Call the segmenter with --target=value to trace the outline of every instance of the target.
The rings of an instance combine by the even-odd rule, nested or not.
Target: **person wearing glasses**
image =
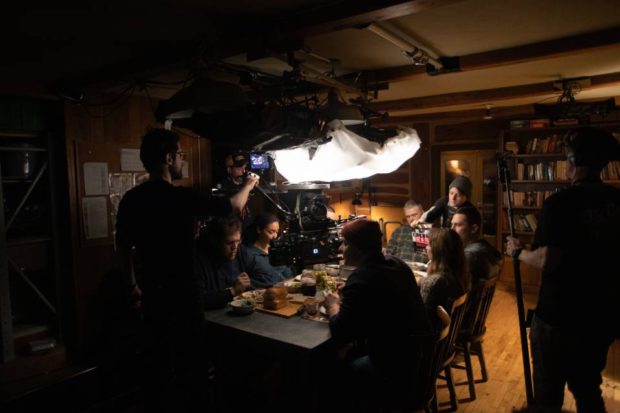
[[[203,342],[203,306],[200,285],[194,274],[194,250],[195,218],[201,216],[227,215],[232,212],[240,212],[246,202],[250,191],[258,181],[255,177],[248,177],[239,191],[230,198],[200,194],[188,188],[173,185],[174,180],[181,178],[184,153],[179,142],[179,135],[164,129],[152,129],[144,135],[140,149],[140,158],[150,178],[126,193],[120,202],[116,225],[116,243],[126,284],[127,295],[141,298],[146,333],[145,410],[176,408],[186,410],[200,402],[204,391],[204,373],[201,362]],[[174,404],[180,402],[187,402],[187,409]]]

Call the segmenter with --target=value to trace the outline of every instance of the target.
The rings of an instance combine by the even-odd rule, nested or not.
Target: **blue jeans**
[[[575,397],[578,412],[589,413],[605,412],[604,402],[602,398],[600,386],[602,382],[601,372],[605,368],[608,349],[613,341],[613,335],[581,331],[580,325],[570,329],[551,326],[535,315],[533,319],[530,334],[530,340],[533,365],[534,392],[536,405],[543,408],[547,411],[560,411],[563,403],[564,395],[564,388],[566,384]]]

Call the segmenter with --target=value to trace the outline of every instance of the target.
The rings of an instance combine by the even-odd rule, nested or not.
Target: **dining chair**
[[[432,345],[418,370],[418,384],[412,392],[415,396],[416,400],[412,406],[403,411],[414,413],[429,412],[437,413],[438,409],[436,398],[436,380],[442,365],[441,359],[448,335],[450,326],[450,317],[443,307],[438,306],[436,310],[441,326],[438,332],[432,334]],[[381,413],[393,413],[393,410],[383,409]]]
[[[465,311],[468,294],[464,293],[453,301],[450,317],[451,320],[448,335],[441,359],[441,365],[440,370],[445,374],[441,377],[439,374],[438,378],[445,379],[446,381],[450,396],[451,410],[455,412],[458,408],[458,404],[451,368],[451,364],[456,353],[456,340]]]
[[[486,321],[495,291],[498,276],[484,280],[481,280],[476,288],[476,293],[471,295],[471,299],[468,306],[465,322],[459,332],[456,344],[457,351],[462,352],[464,360],[464,367],[453,363],[453,367],[457,368],[463,368],[466,370],[470,396],[471,401],[476,400],[475,382],[471,357],[473,355],[477,356],[480,364],[482,378],[482,382],[486,382],[488,379],[483,349],[482,343],[486,330]]]

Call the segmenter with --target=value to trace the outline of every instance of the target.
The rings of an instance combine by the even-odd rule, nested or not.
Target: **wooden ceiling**
[[[130,79],[180,79],[188,69],[203,66],[214,67],[216,62],[243,67],[277,77],[292,69],[290,57],[294,56],[308,78],[323,76],[354,88],[376,85],[378,90],[371,103],[372,109],[389,112],[395,119],[406,121],[483,113],[488,104],[496,115],[506,115],[534,103],[553,103],[561,92],[557,87],[562,79],[590,78],[577,88],[576,99],[597,99],[620,96],[620,2],[611,0],[504,0],[497,2],[482,0],[427,0],[367,2],[346,0],[335,2],[291,0],[205,2],[194,0],[161,1],[155,4],[141,0],[116,4],[97,0],[76,4],[62,0],[50,6],[18,10],[4,28],[0,41],[5,57],[0,67],[5,91],[42,87],[53,93],[68,85],[125,83]],[[457,70],[435,73],[413,63],[399,48],[365,28],[373,22],[388,23],[441,59],[458,62]],[[149,91],[152,96],[167,97],[174,93],[181,85],[151,85]]]

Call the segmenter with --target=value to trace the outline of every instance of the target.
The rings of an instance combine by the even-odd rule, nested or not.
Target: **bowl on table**
[[[238,315],[245,315],[249,314],[253,312],[255,307],[255,301],[248,299],[239,299],[237,300],[231,301],[228,305],[232,313]]]

